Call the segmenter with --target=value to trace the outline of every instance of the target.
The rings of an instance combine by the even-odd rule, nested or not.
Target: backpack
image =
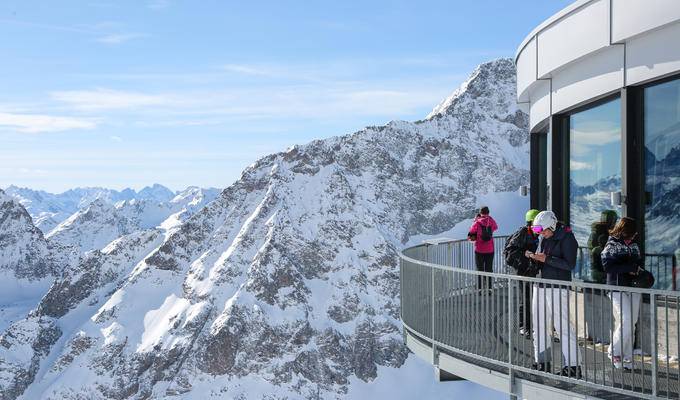
[[[482,241],[488,241],[492,240],[493,234],[493,232],[491,226],[486,226],[482,225],[481,228],[481,237]]]

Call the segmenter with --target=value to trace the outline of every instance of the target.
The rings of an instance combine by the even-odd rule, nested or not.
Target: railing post
[[[514,284],[512,278],[507,278],[508,282],[508,299],[507,303],[508,309],[507,315],[508,315],[508,361],[509,366],[508,370],[509,376],[509,388],[511,399],[514,398],[514,371],[512,363],[513,337],[513,329],[514,309],[513,305],[514,293]]]
[[[432,364],[436,367],[438,363],[437,356],[437,352],[435,342],[435,304],[434,281],[434,270],[431,266],[427,266],[430,272],[431,296],[431,308],[430,312],[431,322],[431,333],[432,355]],[[428,243],[426,246],[426,262],[430,263],[429,249],[430,245]]]
[[[676,270],[677,262],[676,257],[674,254],[671,259],[672,263],[672,290],[675,291],[677,290],[676,285]]]
[[[403,269],[403,260],[400,256],[399,259],[399,267],[400,295],[400,318],[402,322],[403,320]]]
[[[658,363],[657,334],[658,336],[657,327],[657,312],[656,297],[654,293],[650,293],[650,321],[651,351],[652,383],[652,394],[655,398],[657,394],[657,379]]]

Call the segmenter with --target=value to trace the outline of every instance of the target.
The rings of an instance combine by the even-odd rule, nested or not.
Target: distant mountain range
[[[155,184],[137,191],[128,188],[121,191],[98,187],[74,188],[59,194],[49,193],[45,191],[19,187],[13,185],[8,187],[4,190],[6,194],[18,200],[33,218],[34,225],[40,229],[46,235],[58,225],[76,212],[85,208],[98,199],[109,204],[114,204],[118,202],[135,200],[162,203],[168,202],[177,196],[182,196],[199,188],[191,186],[183,191],[174,192],[161,184]],[[210,197],[215,197],[219,190],[213,188],[201,189]]]
[[[511,59],[502,59],[480,65],[463,85],[424,119],[416,122],[395,121],[349,134],[291,147],[287,151],[266,156],[243,171],[241,178],[210,201],[208,195],[164,198],[107,200],[105,196],[91,196],[45,235],[33,226],[20,199],[4,194],[0,217],[2,229],[10,235],[5,254],[18,254],[3,266],[8,275],[25,274],[25,281],[48,279],[53,283],[25,314],[8,322],[0,337],[0,399],[191,399],[228,398],[232,399],[405,398],[405,392],[391,384],[386,392],[375,392],[382,382],[414,383],[408,364],[414,362],[403,342],[400,320],[398,250],[421,239],[466,229],[481,203],[496,202],[503,205],[493,209],[505,234],[521,226],[529,200],[515,194],[518,187],[528,182],[528,118],[515,103],[515,69]],[[450,388],[428,380],[419,391],[441,399],[450,398]],[[21,272],[24,258],[35,262],[35,276]],[[61,211],[37,207],[40,202],[30,197],[35,213]]]

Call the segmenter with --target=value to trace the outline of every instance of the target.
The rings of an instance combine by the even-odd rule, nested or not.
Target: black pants
[[[525,328],[525,330],[530,331],[531,329],[531,300],[532,284],[528,282],[518,281],[518,288],[520,292],[524,291],[523,296],[522,304],[520,305],[519,326]]]
[[[479,253],[475,252],[475,257],[476,267],[477,271],[486,272],[493,272],[493,265],[494,253]],[[491,277],[486,277],[478,276],[478,289],[487,288],[491,288]]]

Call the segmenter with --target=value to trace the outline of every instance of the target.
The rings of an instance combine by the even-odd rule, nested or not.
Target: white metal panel
[[[527,35],[518,48],[515,54],[515,59],[517,59],[520,53],[529,40],[533,38],[541,31],[575,10],[580,8],[584,5],[595,0],[577,0],[575,1],[547,19],[535,28]]]
[[[536,40],[532,39],[528,43],[517,59],[516,63],[517,75],[517,93],[518,101],[526,101],[528,97],[526,92],[530,85],[536,81]]]
[[[425,361],[431,364],[432,362],[432,349],[428,346],[416,339],[407,331],[406,338],[406,345],[412,352]]]
[[[518,108],[523,112],[528,114],[530,109],[530,103],[528,102],[520,102],[522,103],[518,103]]]
[[[531,103],[529,112],[530,120],[530,131],[538,124],[550,116],[550,81],[546,80],[541,80],[532,88],[529,96]]]
[[[680,23],[676,23],[660,29],[629,40],[626,45],[627,73],[627,78],[628,84],[633,84],[656,78],[665,75],[680,71]],[[680,0],[676,1],[680,4]]]
[[[517,379],[515,384],[517,397],[524,399],[539,399],[562,400],[591,399],[596,399],[591,397],[577,393],[571,392],[521,379]]]
[[[619,45],[610,47],[575,63],[553,75],[552,84],[552,110],[553,114],[557,113],[575,105],[600,96],[621,88],[623,84],[623,73],[624,47]]]
[[[495,390],[508,393],[510,389],[509,380],[509,376],[498,372],[494,371],[463,361],[442,353],[439,358],[440,368],[462,378],[482,385]]]
[[[588,4],[559,20],[538,33],[538,77],[542,77],[572,61],[596,51],[609,45],[609,5],[608,0],[599,0]]]
[[[612,41],[617,42],[621,41],[672,22],[680,20],[680,1],[676,0],[612,0]]]

